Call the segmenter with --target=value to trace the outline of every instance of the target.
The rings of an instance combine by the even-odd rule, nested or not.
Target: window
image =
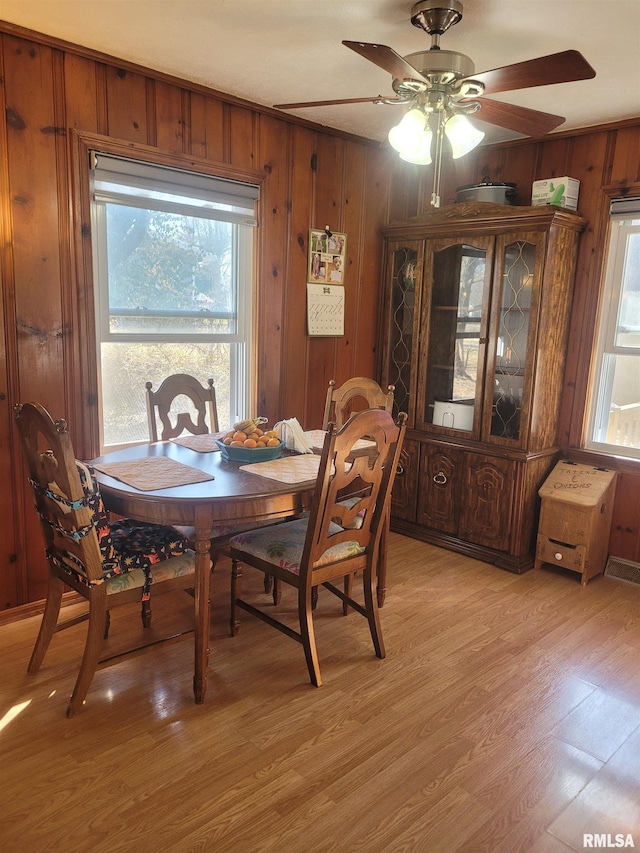
[[[586,447],[593,450],[640,459],[640,198],[634,199],[614,199],[611,204],[611,234],[609,244],[604,293],[598,327],[595,381],[591,403]]]
[[[104,450],[149,439],[145,403],[145,383],[150,380],[155,388],[169,374],[180,372],[192,374],[204,384],[209,377],[214,378],[221,429],[242,417],[249,408],[249,380],[255,208],[259,190],[257,186],[92,151],[91,197],[100,410],[100,446]]]

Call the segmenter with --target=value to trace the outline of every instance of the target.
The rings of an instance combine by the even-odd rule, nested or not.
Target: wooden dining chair
[[[353,377],[337,388],[334,380],[330,380],[326,397],[322,429],[327,431],[329,423],[335,423],[339,428],[353,412],[365,408],[382,409],[393,415],[393,407],[395,386],[389,385],[385,392],[376,381],[367,377]]]
[[[329,381],[326,397],[322,429],[327,431],[329,423],[335,423],[339,428],[354,411],[365,408],[386,410],[391,416],[393,412],[395,385],[388,385],[385,392],[374,379],[357,376],[349,379],[337,388],[335,380]],[[386,558],[378,564],[378,606],[383,607],[386,594]],[[390,519],[387,517],[383,530],[381,547],[383,555],[386,554],[386,544]],[[345,578],[345,592],[351,596],[353,578]],[[343,609],[344,615],[348,614],[348,606],[345,602]],[[317,591],[314,591],[314,602],[317,597]]]
[[[196,436],[219,431],[215,390],[212,378],[208,379],[206,388],[195,378],[189,374],[179,373],[166,377],[155,392],[151,382],[145,382],[150,441],[154,442],[159,440],[164,441],[180,437],[186,431]],[[210,557],[213,571],[216,562],[221,553],[228,553],[228,540],[232,535],[255,526],[255,523],[214,525],[210,541]],[[195,529],[188,527],[178,527],[179,532],[194,546]],[[158,435],[158,419],[162,425],[162,431]]]
[[[49,566],[49,586],[42,622],[28,668],[30,674],[36,673],[40,668],[54,633],[88,619],[87,636],[81,665],[67,710],[67,717],[74,716],[82,707],[95,672],[102,658],[104,642],[108,636],[110,611],[117,606],[148,600],[151,594],[189,588],[194,586],[194,553],[174,528],[157,524],[146,524],[130,519],[108,522],[93,470],[75,458],[65,419],[53,421],[48,412],[36,402],[15,406],[16,420],[43,533]],[[65,587],[69,587],[89,602],[88,612],[58,623]]]
[[[153,386],[152,382],[146,382],[146,401],[150,440],[154,442],[159,440],[168,440],[180,436],[185,430],[196,436],[219,430],[215,390],[212,378],[208,379],[207,388],[191,375],[181,373],[170,375],[164,379],[156,391],[152,390]],[[180,402],[183,409],[192,407],[192,411],[177,411],[176,401]],[[158,431],[158,418],[163,426],[159,437]],[[194,422],[194,414],[198,416]]]
[[[232,573],[230,632],[235,635],[239,629],[238,610],[244,610],[302,644],[311,681],[316,686],[322,685],[313,622],[312,589],[321,584],[367,619],[376,655],[383,659],[385,653],[374,586],[380,557],[381,538],[406,426],[406,415],[402,412],[396,424],[388,411],[369,409],[355,414],[339,429],[330,424],[324,443],[311,510],[308,516],[272,527],[245,532],[231,539]],[[243,566],[251,566],[297,589],[298,631],[242,598]],[[355,600],[331,582],[362,571],[364,604]],[[366,454],[354,453],[356,443],[365,438],[374,444]],[[355,503],[345,504],[343,497],[346,492],[359,495]]]

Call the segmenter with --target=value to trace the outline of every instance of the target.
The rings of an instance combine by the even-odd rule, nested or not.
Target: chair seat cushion
[[[119,588],[143,586],[143,598],[148,598],[150,585],[156,580],[164,579],[165,575],[156,569],[159,564],[184,555],[188,550],[189,542],[176,528],[166,525],[139,522],[133,519],[125,519],[109,522],[103,503],[93,468],[76,459],[76,464],[87,505],[92,513],[92,522],[97,532],[102,561],[102,582],[120,578],[130,574],[132,577],[120,582]],[[89,584],[84,567],[72,553],[67,552],[63,562],[57,561],[63,570],[82,583]],[[178,563],[166,568],[169,573],[183,573]],[[184,566],[190,561],[184,560]]]
[[[230,541],[232,547],[298,575],[299,574],[308,522],[308,518],[301,518],[289,522],[252,530],[233,537]],[[364,553],[364,549],[355,541],[346,541],[333,546],[326,550],[316,563],[315,567],[349,558]],[[331,522],[329,528],[329,535],[341,532],[343,528]]]
[[[217,525],[212,528],[210,540],[215,545],[214,539],[227,539],[242,532],[255,529],[261,526],[260,523],[254,521],[240,524],[227,525],[223,524]],[[180,526],[176,526],[177,532],[192,544],[195,542],[195,527]],[[277,522],[272,520],[264,522],[265,526],[270,526]]]
[[[183,554],[153,565],[149,571],[150,584],[195,573],[195,552],[187,549]],[[143,588],[147,583],[147,573],[142,569],[136,568],[115,576],[105,582],[107,595],[134,588]]]

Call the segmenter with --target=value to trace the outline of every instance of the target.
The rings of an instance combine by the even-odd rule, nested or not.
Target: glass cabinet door
[[[464,241],[460,239],[435,241],[428,247],[425,262],[425,275],[430,277],[429,297],[424,307],[422,330],[426,330],[426,353],[420,383],[424,393],[421,410],[422,424],[432,429],[461,431],[478,436],[483,385],[489,286],[491,280],[493,239],[480,237]]]
[[[489,440],[496,440],[500,443],[519,443],[522,437],[523,417],[526,407],[527,391],[529,338],[532,326],[532,306],[536,265],[536,235],[522,235],[522,239],[508,238],[512,241],[497,247],[496,274],[496,288],[494,296],[494,312],[491,337],[492,341],[489,372],[491,385],[487,384],[487,396],[491,403],[491,412],[485,426]]]
[[[394,416],[403,411],[409,415],[409,424],[413,419],[414,399],[416,378],[414,367],[416,360],[417,338],[417,324],[419,308],[417,297],[422,269],[422,243],[418,241],[414,243],[390,244],[388,248],[387,274],[390,278],[388,313],[387,346],[385,357],[383,384],[395,385],[394,404]]]

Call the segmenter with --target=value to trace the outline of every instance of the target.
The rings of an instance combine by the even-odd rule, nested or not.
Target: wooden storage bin
[[[616,473],[608,469],[574,463],[564,460],[557,464],[538,492],[542,500],[536,551],[535,568],[539,568],[544,562],[582,573],[581,584],[585,585],[590,578],[602,572],[607,559],[611,520],[614,502]]]

